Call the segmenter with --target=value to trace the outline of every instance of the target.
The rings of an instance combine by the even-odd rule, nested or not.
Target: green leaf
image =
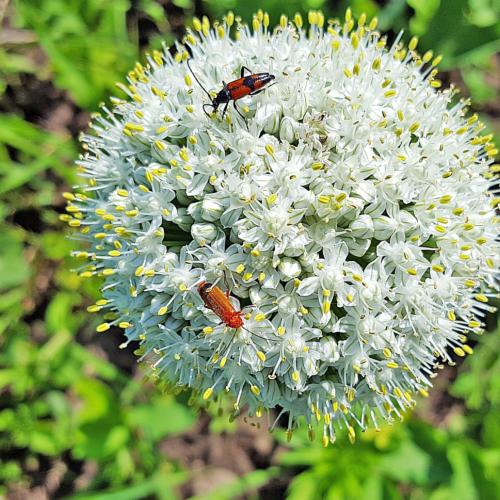
[[[447,456],[452,467],[453,473],[451,480],[451,487],[454,498],[469,499],[474,499],[479,498],[474,484],[474,480],[472,476],[470,466],[465,448],[459,443],[454,443],[449,446]]]
[[[481,28],[471,23],[465,14],[468,10],[468,0],[433,0],[429,2],[425,0],[408,0],[410,5],[416,6],[417,16],[410,24],[411,32],[421,36],[420,47],[425,50],[430,49],[445,56],[441,65],[443,69],[453,68],[462,65],[481,64],[500,49],[500,38],[496,26]],[[438,5],[437,11],[433,10],[437,1]],[[426,22],[420,22],[423,18]]]
[[[114,86],[114,82],[122,78],[137,57],[137,49],[129,38],[127,31],[126,14],[130,4],[128,0],[113,0],[113,2],[103,2],[99,0],[74,0],[70,2],[63,0],[22,0],[17,2],[17,22],[24,27],[34,30],[38,36],[40,44],[50,61],[54,72],[54,79],[58,87],[67,89],[73,98],[80,106],[94,108]]]
[[[419,484],[425,484],[429,481],[430,477],[429,473],[432,461],[431,457],[424,451],[417,446],[414,442],[408,440],[402,442],[400,447],[392,453],[386,454],[382,457],[379,467],[383,474],[396,480],[407,483],[413,482]]]
[[[147,439],[154,442],[164,437],[169,435],[186,431],[195,423],[196,419],[194,413],[184,406],[178,403],[173,396],[166,396],[156,399],[146,405],[140,405],[130,408],[128,416],[131,425],[139,427]]]
[[[7,228],[0,229],[0,291],[7,290],[24,284],[30,276],[31,272],[29,267],[23,254],[24,252],[21,232]]]

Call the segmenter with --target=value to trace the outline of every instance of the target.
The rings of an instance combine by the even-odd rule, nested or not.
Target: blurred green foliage
[[[311,9],[323,9],[328,16],[339,15],[350,5],[355,15],[378,16],[380,28],[393,36],[403,28],[406,36],[419,35],[421,51],[431,49],[444,55],[443,70],[453,70],[453,77],[470,94],[483,117],[498,133],[498,61],[494,54],[500,50],[500,8],[497,0],[342,0],[262,0],[254,3],[241,0],[171,0],[13,0],[5,13],[0,0],[0,24],[4,15],[4,29],[0,28],[0,256],[0,496],[15,487],[27,498],[31,487],[39,485],[59,461],[68,464],[55,494],[90,499],[176,498],[180,484],[190,480],[191,475],[159,452],[158,444],[166,437],[190,429],[197,419],[183,398],[166,395],[120,368],[118,352],[93,333],[94,324],[84,308],[97,298],[98,282],[82,281],[70,269],[78,265],[67,256],[73,243],[67,240],[58,217],[63,208],[62,191],[77,182],[71,165],[78,153],[76,123],[49,127],[52,109],[60,102],[68,104],[74,114],[94,111],[149,46],[158,47],[162,41],[171,44],[194,15],[220,17],[230,8],[248,21],[258,7],[269,12],[273,23],[284,13],[290,16]],[[355,447],[340,439],[334,447],[324,449],[299,431],[290,444],[277,432],[276,441],[288,447],[275,467],[254,471],[202,498],[233,498],[251,492],[279,476],[289,478],[288,498],[492,499],[498,497],[500,458],[500,331],[482,338],[473,356],[467,359],[444,402],[454,406],[439,426],[426,422],[433,405],[410,418],[409,423],[359,435]],[[212,433],[235,432],[235,426],[214,415],[210,428]],[[94,463],[94,472],[87,478],[85,469]],[[115,347],[121,338],[108,340]],[[39,92],[30,101],[31,90]]]

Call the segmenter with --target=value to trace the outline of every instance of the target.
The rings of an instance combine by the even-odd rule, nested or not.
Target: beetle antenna
[[[200,81],[192,69],[189,62],[189,59],[187,59],[186,62],[189,69],[195,79],[198,84],[207,95],[212,103],[212,107],[213,105],[213,99],[209,92],[206,89],[201,83]]]
[[[251,331],[243,326],[239,327],[251,334],[257,337],[267,341],[269,344],[269,339],[268,339],[257,334]]]

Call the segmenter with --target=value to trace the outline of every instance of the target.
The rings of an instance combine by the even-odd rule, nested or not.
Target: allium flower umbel
[[[298,14],[292,23],[283,16],[278,27],[271,30],[267,14],[257,14],[250,29],[231,14],[211,28],[207,19],[196,20],[174,56],[168,49],[148,55],[146,65],[137,64],[122,89],[129,98],[112,98],[111,106],[95,117],[89,134],[82,136],[85,153],[77,163],[84,183],[69,199],[67,222],[90,248],[74,254],[88,260],[79,270],[81,276],[104,276],[103,298],[88,309],[105,312],[106,321],[96,328],[102,333],[114,325],[123,329],[129,342],[137,340],[158,377],[174,387],[191,387],[201,401],[219,399],[225,391],[233,395],[235,412],[244,407],[257,416],[269,408],[287,416],[290,433],[300,417],[323,428],[323,443],[335,440],[335,430],[344,429],[353,441],[356,427],[379,426],[379,421],[400,418],[419,393],[426,396],[437,365],[472,352],[467,338],[482,331],[481,315],[490,309],[487,298],[494,294],[498,254],[494,199],[489,192],[497,169],[491,166],[496,151],[475,115],[467,116],[467,102],[456,99],[454,89],[438,90],[442,83],[435,79],[440,58],[416,53],[416,38],[405,49],[399,36],[390,46],[363,14],[355,25],[348,10],[344,22],[327,22],[319,12],[310,12],[307,30]],[[186,65],[188,57],[194,73],[213,96],[227,82],[237,79],[244,64],[253,71],[275,74],[277,83],[259,94],[237,102],[246,122],[230,106],[224,119],[220,110],[208,118],[201,107],[209,101]],[[202,280],[229,291],[235,310],[243,310],[244,329],[230,329],[204,304],[196,287]]]

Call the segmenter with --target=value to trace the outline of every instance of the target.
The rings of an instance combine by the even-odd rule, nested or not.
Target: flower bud
[[[214,198],[204,198],[201,204],[201,216],[203,220],[211,222],[220,220],[220,218],[224,211],[224,205],[221,200]]]
[[[294,259],[287,257],[282,258],[278,267],[281,277],[284,281],[288,281],[294,278],[299,276],[301,272],[301,267],[298,261]]]
[[[186,208],[180,207],[178,210],[177,217],[174,218],[173,221],[176,224],[184,231],[189,232],[192,224],[194,223],[193,219],[189,214]]]
[[[214,241],[218,234],[218,230],[214,224],[206,223],[196,223],[191,226],[191,234],[193,238],[200,246],[204,246]]]
[[[282,141],[286,141],[290,143],[294,143],[297,137],[296,131],[299,124],[293,119],[287,116],[285,116],[281,121],[279,132],[279,136]]]
[[[269,134],[275,134],[279,129],[280,124],[281,108],[278,104],[267,104],[258,107],[254,118],[262,127],[264,131]]]
[[[380,241],[389,239],[392,235],[397,230],[398,226],[398,222],[394,219],[383,215],[378,217],[373,220],[374,226],[374,237]]]
[[[350,235],[355,238],[360,238],[367,239],[372,237],[374,233],[374,225],[373,220],[370,216],[366,215],[361,215],[351,223],[350,228],[351,230]]]

